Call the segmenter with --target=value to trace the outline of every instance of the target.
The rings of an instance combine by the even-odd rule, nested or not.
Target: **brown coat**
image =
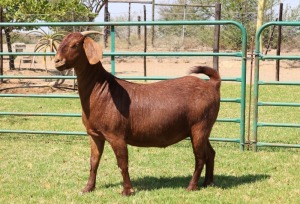
[[[143,147],[165,147],[178,142],[191,136],[196,163],[194,175],[187,190],[195,190],[204,164],[207,164],[204,186],[211,184],[213,180],[214,157],[215,153],[209,142],[208,138],[219,111],[220,101],[220,76],[215,70],[202,66],[194,67],[191,73],[203,73],[210,77],[209,81],[202,80],[194,76],[189,76],[148,84],[133,83],[119,79],[107,72],[103,67],[100,61],[102,50],[92,39],[79,33],[72,33],[65,37],[59,48],[55,58],[56,68],[60,70],[74,68],[77,75],[79,92],[83,113],[83,122],[90,137],[91,145],[91,166],[90,177],[87,185],[83,191],[88,192],[95,188],[96,173],[103,150],[104,141],[108,141],[116,154],[118,165],[122,171],[124,183],[123,195],[129,195],[133,192],[128,171],[128,161],[127,144]]]

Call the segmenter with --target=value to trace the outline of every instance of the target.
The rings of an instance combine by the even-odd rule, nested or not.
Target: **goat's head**
[[[99,32],[91,31],[81,32],[72,33],[66,36],[61,43],[57,51],[55,58],[55,67],[60,71],[76,67],[76,65],[81,65],[87,62],[92,65],[98,63],[102,57],[102,50],[99,44],[98,44],[93,40],[87,36],[88,34],[97,33],[99,34]]]

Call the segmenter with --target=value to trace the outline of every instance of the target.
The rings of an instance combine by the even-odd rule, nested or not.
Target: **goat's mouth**
[[[55,68],[60,71],[62,71],[68,68],[66,66],[65,60],[61,60],[56,62],[55,63]]]
[[[59,65],[55,64],[55,68],[60,71],[62,71],[66,69],[66,67],[65,67],[63,63],[63,65]]]

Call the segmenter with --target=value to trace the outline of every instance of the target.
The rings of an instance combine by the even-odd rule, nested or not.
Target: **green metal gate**
[[[233,57],[241,59],[242,64],[241,69],[241,76],[236,78],[222,78],[222,81],[236,82],[240,84],[240,97],[236,98],[222,98],[220,102],[235,103],[239,104],[239,118],[218,118],[216,122],[233,123],[239,123],[239,135],[232,138],[211,138],[211,140],[216,141],[231,142],[238,143],[241,150],[244,150],[245,138],[245,115],[246,81],[246,60],[247,34],[243,25],[238,22],[232,21],[158,21],[156,22],[113,22],[105,23],[91,22],[85,23],[87,22],[45,23],[0,23],[1,27],[10,26],[110,26],[111,30],[111,51],[104,53],[104,56],[109,56],[111,59],[111,73],[115,75],[115,57],[118,56],[195,56],[199,57],[210,56]],[[211,52],[129,52],[115,52],[115,26],[173,26],[177,25],[232,25],[238,28],[241,33],[242,47],[240,51],[236,52],[221,52],[217,53]],[[81,114],[77,113],[65,114],[67,113],[41,113],[7,112],[0,112],[0,116],[4,117],[13,116],[27,116],[60,117],[81,117]],[[86,132],[48,131],[14,130],[2,129],[1,128],[0,133],[13,133],[36,134],[46,134],[69,135],[86,135]],[[78,95],[63,95],[41,94],[0,94],[0,98],[7,97],[18,97],[41,98],[78,98]],[[32,76],[0,76],[0,78],[7,79],[75,79],[75,77],[69,76],[40,76],[36,77]],[[0,55],[6,56],[10,55],[19,56],[53,56],[55,53],[42,53],[26,52],[20,53],[12,52],[14,53],[2,52]],[[122,77],[123,79],[130,80],[163,80],[171,78],[169,77],[145,77],[138,76],[134,77]]]
[[[277,26],[300,26],[300,22],[270,22],[265,24],[257,31],[256,35],[255,64],[254,89],[254,106],[253,129],[253,148],[256,152],[258,147],[266,146],[283,147],[287,147],[300,148],[300,144],[288,144],[267,142],[259,141],[258,128],[276,127],[280,128],[300,128],[300,124],[292,123],[279,123],[265,122],[267,121],[261,122],[259,120],[259,109],[262,109],[264,107],[283,107],[298,108],[300,107],[300,103],[264,101],[260,101],[259,98],[261,95],[259,91],[261,86],[286,86],[284,85],[293,86],[300,86],[300,81],[295,82],[275,81],[262,81],[259,76],[260,62],[262,60],[277,60],[275,59],[282,60],[300,60],[300,56],[268,56],[261,53],[260,46],[260,38],[263,31],[270,26],[274,25]],[[278,135],[274,135],[271,137],[275,137]]]

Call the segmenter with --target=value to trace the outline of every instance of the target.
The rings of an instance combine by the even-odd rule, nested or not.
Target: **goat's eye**
[[[75,49],[78,48],[79,44],[77,43],[73,45],[70,47]]]

